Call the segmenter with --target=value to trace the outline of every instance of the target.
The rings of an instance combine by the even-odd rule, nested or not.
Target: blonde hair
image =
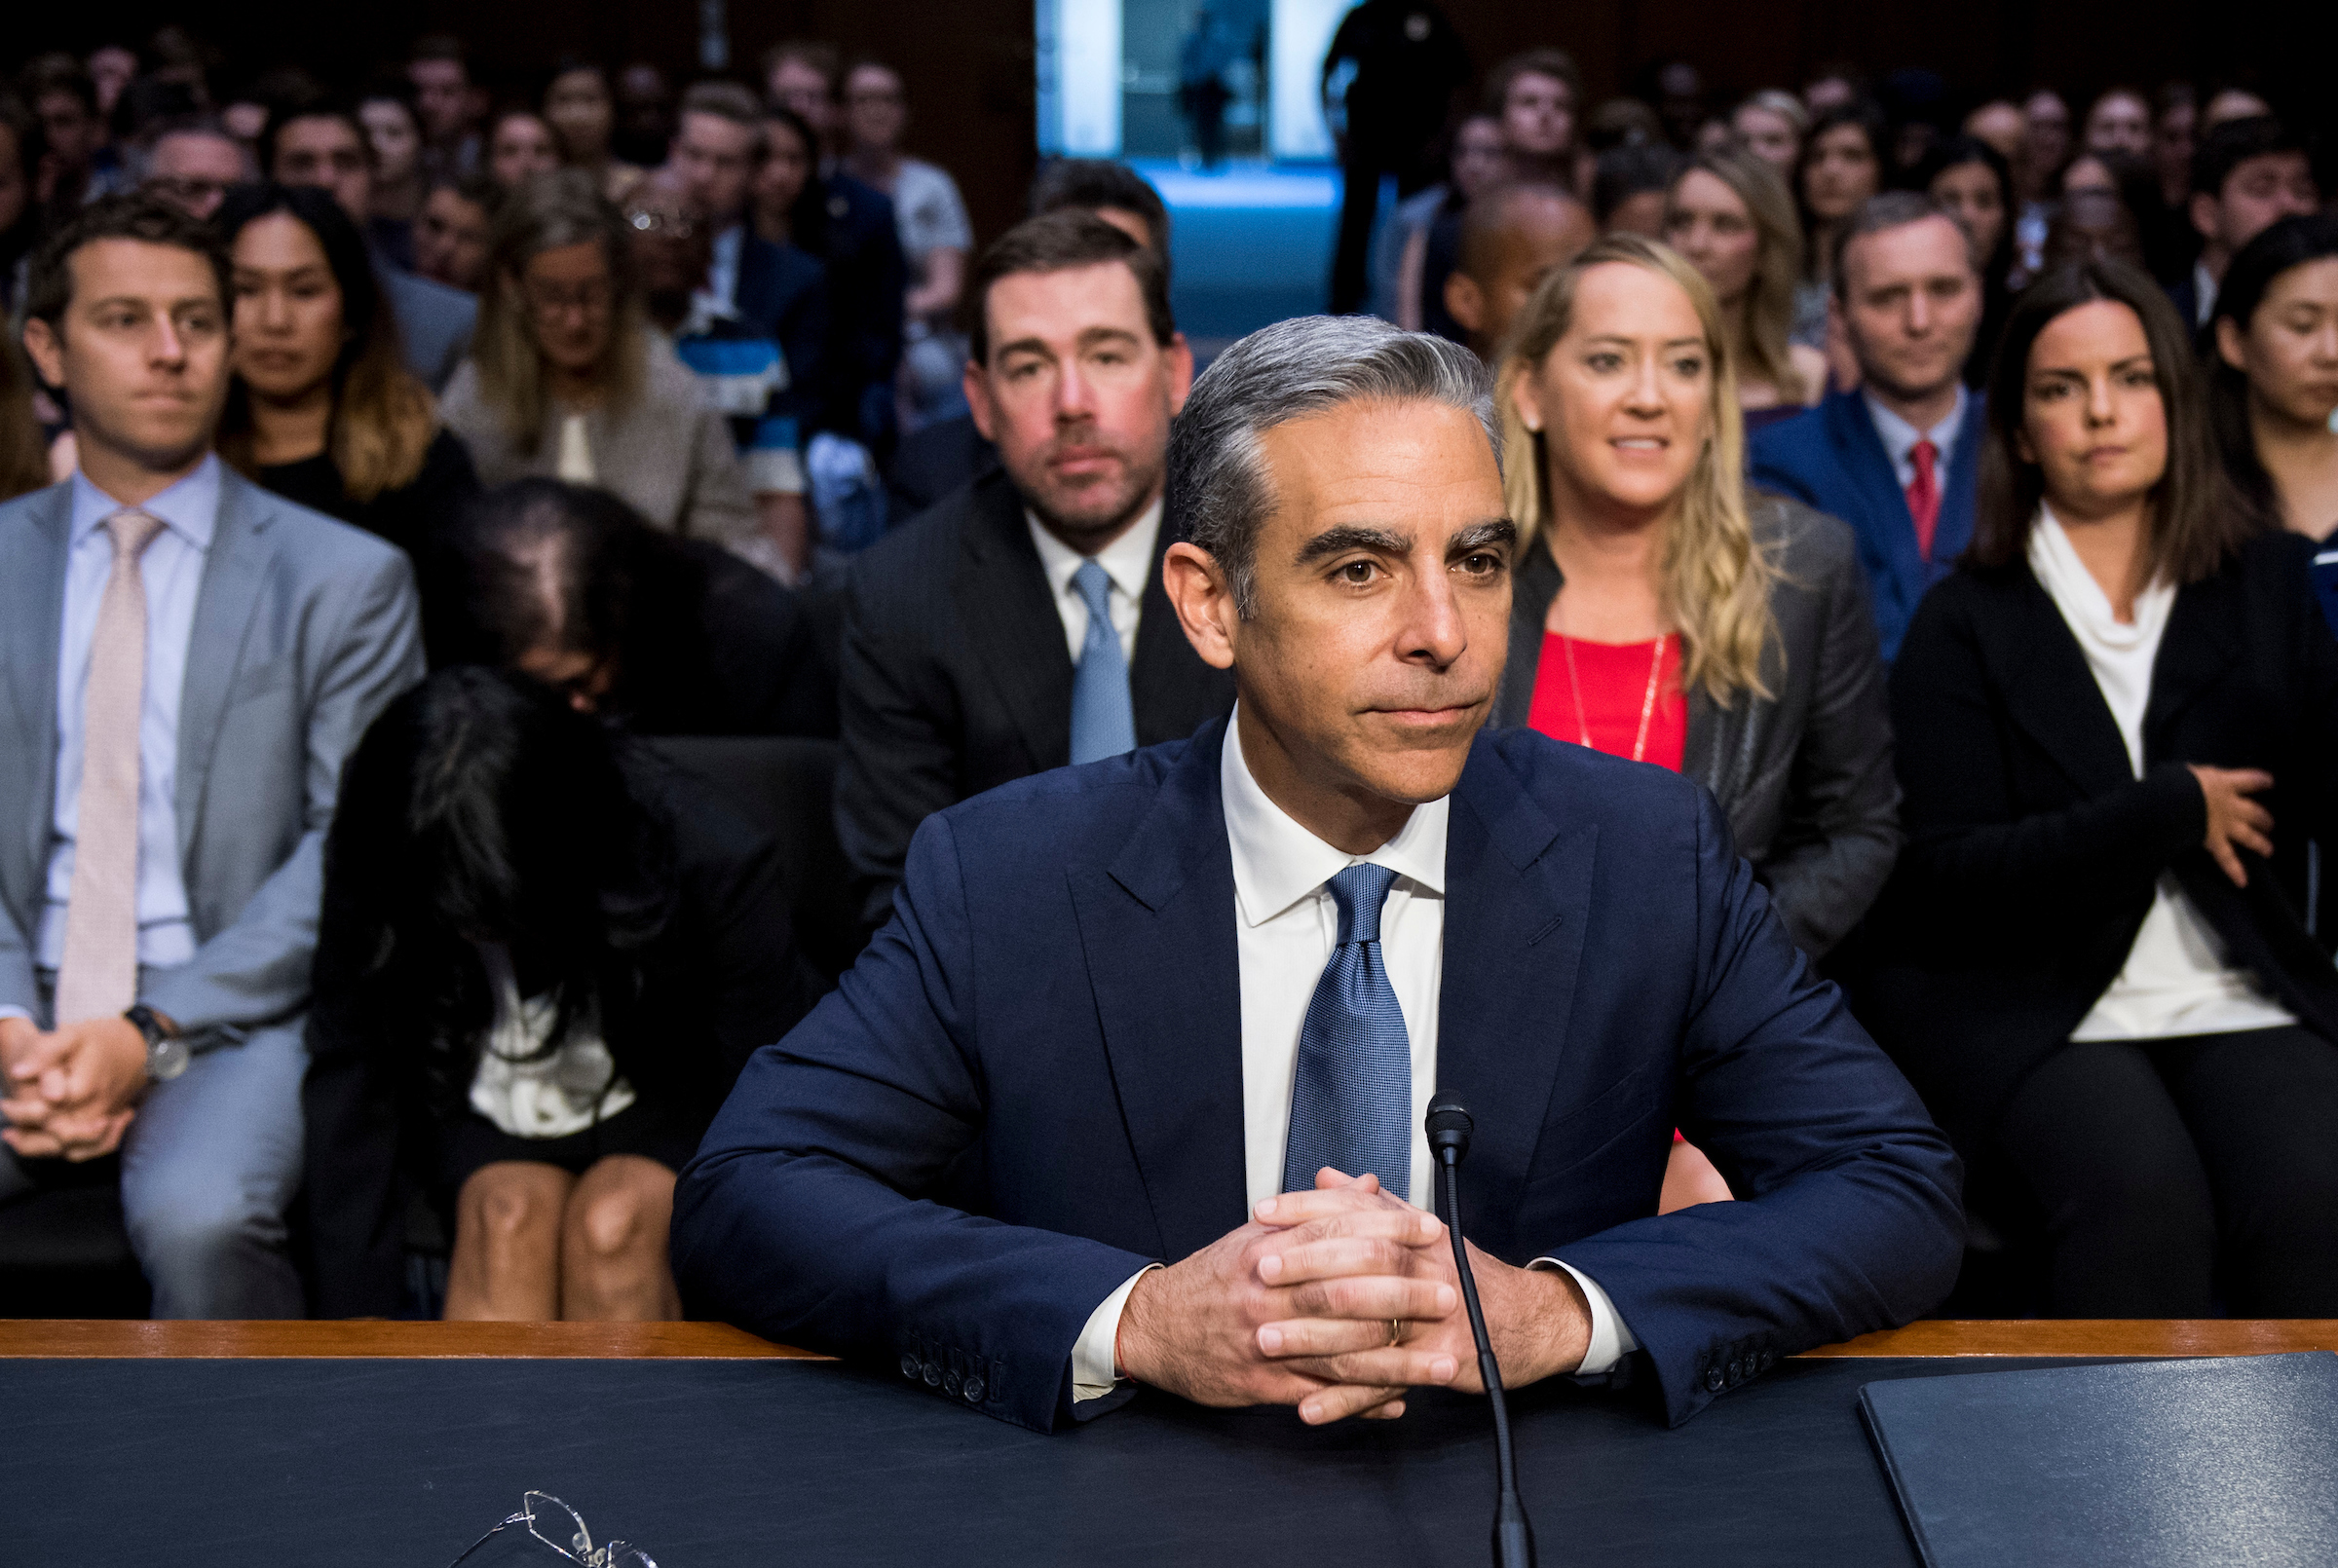
[[[1744,311],[1744,376],[1772,386],[1786,403],[1801,403],[1810,390],[1791,357],[1790,338],[1796,286],[1803,270],[1803,237],[1791,193],[1774,166],[1745,149],[1730,148],[1695,156],[1673,181],[1673,191],[1689,172],[1704,171],[1727,186],[1743,202],[1757,232],[1755,265]]]
[[[1592,268],[1611,264],[1634,265],[1668,279],[1685,293],[1699,316],[1713,368],[1708,400],[1709,435],[1670,514],[1660,569],[1659,599],[1682,640],[1680,678],[1683,691],[1699,687],[1725,708],[1741,691],[1767,697],[1760,663],[1776,632],[1769,597],[1776,571],[1754,538],[1743,480],[1744,439],[1733,367],[1713,292],[1695,268],[1672,248],[1636,235],[1609,235],[1544,280],[1523,312],[1497,373],[1497,406],[1504,425],[1505,489],[1510,515],[1527,540],[1557,526],[1547,495],[1546,435],[1527,429],[1515,396],[1519,381],[1536,372],[1570,327],[1579,281]]]
[[[500,203],[491,230],[489,261],[472,349],[482,400],[500,415],[508,438],[524,450],[541,441],[548,405],[545,371],[519,280],[530,261],[543,252],[588,242],[600,244],[609,268],[612,297],[608,345],[598,371],[610,409],[620,412],[638,396],[645,375],[643,307],[633,278],[627,225],[589,171],[571,168],[537,175],[521,183]]]

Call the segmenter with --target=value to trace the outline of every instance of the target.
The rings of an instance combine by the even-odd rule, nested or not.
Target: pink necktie
[[[141,721],[147,626],[140,556],[164,527],[159,518],[127,508],[105,521],[115,554],[98,608],[85,696],[82,768],[64,947],[57,987],[55,1016],[59,1025],[119,1014],[135,1000],[138,924],[137,910]]]
[[[1915,471],[1913,481],[1906,487],[1905,498],[1914,526],[1921,555],[1927,561],[1931,560],[1941,500],[1937,476],[1938,447],[1928,439],[1920,439],[1913,447],[1910,454]]]

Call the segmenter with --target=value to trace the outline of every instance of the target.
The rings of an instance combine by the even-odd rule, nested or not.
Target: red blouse
[[[1655,694],[1650,704],[1651,666],[1658,658],[1659,642],[1615,645],[1567,638],[1547,631],[1538,660],[1528,722],[1533,729],[1569,743],[1581,743],[1587,730],[1592,747],[1609,755],[1633,758],[1645,712],[1647,736],[1640,759],[1678,772],[1681,768],[1686,739],[1686,701],[1679,688],[1680,640],[1671,635],[1661,639],[1661,662],[1654,671]],[[1573,653],[1573,674],[1570,680],[1568,652]]]

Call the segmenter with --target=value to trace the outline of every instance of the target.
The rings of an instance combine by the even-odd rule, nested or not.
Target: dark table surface
[[[7,1454],[6,1561],[25,1564],[337,1564],[442,1568],[533,1488],[565,1498],[594,1531],[645,1547],[662,1568],[847,1563],[1194,1563],[1482,1564],[1489,1560],[1493,1453],[1484,1401],[1427,1393],[1400,1422],[1305,1430],[1288,1410],[1208,1412],[1151,1394],[1076,1431],[1046,1438],[975,1414],[875,1371],[811,1360],[15,1360],[0,1362],[0,1453]],[[2067,1363],[1972,1358],[1788,1361],[1670,1433],[1643,1400],[1559,1384],[1513,1395],[1523,1489],[1545,1568],[1574,1565],[1914,1564],[1913,1552],[1855,1409],[1858,1388],[1869,1381]]]

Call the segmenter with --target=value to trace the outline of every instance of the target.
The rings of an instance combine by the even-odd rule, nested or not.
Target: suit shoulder
[[[1159,796],[1166,777],[1200,737],[1190,737],[1148,747],[1094,763],[1055,768],[1019,778],[951,806],[943,812],[962,840],[996,838],[1018,855],[1027,855],[1033,842],[1050,843],[1057,860],[1084,841],[1102,840],[1114,849]]]
[[[929,584],[945,580],[962,545],[967,529],[975,525],[981,508],[990,502],[981,480],[952,492],[884,537],[856,557],[849,575],[853,599],[872,606],[920,599]]]
[[[402,551],[374,535],[245,480],[232,479],[230,497],[267,527],[276,550],[307,578],[371,577],[389,568],[406,566]]]
[[[1787,576],[1807,581],[1858,566],[1857,539],[1848,522],[1791,496],[1765,494],[1749,497],[1749,508],[1756,541],[1772,552],[1773,563]]]
[[[58,504],[61,496],[69,505],[70,484],[69,480],[29,491],[0,503],[0,534],[28,526],[49,507]]]
[[[1497,731],[1490,737],[1492,750],[1533,801],[1560,821],[1631,816],[1694,807],[1705,790],[1693,780],[1654,764],[1639,763],[1554,738],[1526,727]]]

